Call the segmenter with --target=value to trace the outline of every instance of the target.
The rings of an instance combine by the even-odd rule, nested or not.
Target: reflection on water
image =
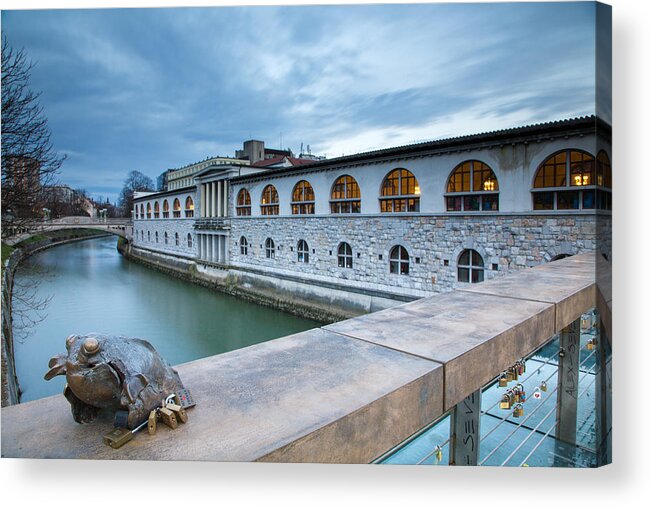
[[[126,260],[116,252],[116,238],[102,238],[68,244],[48,249],[25,260],[16,273],[17,283],[30,286],[37,280],[36,297],[41,299],[51,297],[45,319],[36,324],[29,336],[23,343],[16,342],[16,366],[22,393],[21,401],[27,401],[62,392],[65,381],[62,376],[46,382],[43,378],[50,357],[65,350],[65,338],[70,334],[82,334],[93,332],[146,338],[172,365],[233,350],[318,326],[319,323],[248,302],[176,279]],[[21,309],[19,301],[14,301],[16,311]]]

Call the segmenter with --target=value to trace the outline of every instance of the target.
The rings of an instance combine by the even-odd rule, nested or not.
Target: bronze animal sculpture
[[[147,418],[151,410],[161,405],[162,400],[171,393],[178,393],[184,388],[178,374],[150,343],[146,340],[97,334],[91,334],[83,336],[71,335],[66,339],[67,354],[58,354],[49,360],[49,370],[44,377],[46,381],[58,375],[66,375],[67,384],[64,390],[64,395],[70,403],[73,417],[77,423],[92,422],[102,409],[111,409],[116,411],[116,425],[125,425],[131,430]],[[126,424],[117,422],[119,413],[126,415]]]

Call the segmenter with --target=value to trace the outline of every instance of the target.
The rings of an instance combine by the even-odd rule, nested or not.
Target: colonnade
[[[228,216],[228,195],[227,180],[221,180],[217,181],[211,182],[201,184],[201,217],[224,217]]]
[[[198,249],[199,259],[209,262],[221,264],[227,264],[228,260],[228,252],[227,243],[228,237],[226,234],[212,233],[201,233],[197,235],[198,239]]]

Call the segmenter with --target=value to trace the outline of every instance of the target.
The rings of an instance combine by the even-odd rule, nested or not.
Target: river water
[[[50,357],[65,350],[65,339],[68,335],[94,332],[143,338],[147,340],[173,365],[225,352],[316,327],[320,323],[255,304],[168,276],[124,259],[116,250],[116,238],[109,237],[66,244],[42,251],[25,260],[17,270],[15,279],[14,318],[19,321],[24,307],[19,298],[25,294],[40,301],[50,298],[39,320],[34,311],[26,313],[37,323],[27,329],[27,335],[16,328],[15,360],[23,402],[61,393],[66,382],[63,376],[56,377],[48,382],[43,379]]]

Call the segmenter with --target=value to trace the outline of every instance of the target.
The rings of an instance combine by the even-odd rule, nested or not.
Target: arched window
[[[314,214],[314,207],[315,195],[312,186],[306,180],[300,180],[295,186],[292,193],[292,214]]]
[[[178,232],[176,232],[175,235],[175,246],[179,246],[180,244],[180,240]]]
[[[140,218],[143,219],[145,218],[145,214],[143,204],[141,204],[140,207]]]
[[[238,192],[237,199],[236,212],[237,216],[251,216],[251,200],[250,195],[247,189],[243,188]]]
[[[147,203],[147,218],[150,219],[151,217],[151,204],[149,203]]]
[[[610,160],[606,152],[602,150],[597,154],[596,167],[597,202],[597,208],[601,209],[612,210],[612,195],[611,191],[612,185],[612,173]]]
[[[166,231],[164,234],[164,242],[167,246],[168,242],[168,234]]]
[[[279,215],[279,202],[278,193],[276,189],[273,185],[267,185],[263,190],[261,198],[261,215]]]
[[[188,218],[194,217],[194,203],[192,197],[188,196],[185,201],[185,217]]]
[[[159,235],[157,230],[155,233],[155,242],[158,243],[159,241]]]
[[[356,181],[352,176],[345,175],[338,178],[335,182],[332,188],[330,204],[331,213],[361,213],[361,196],[359,187]]]
[[[534,181],[534,187],[532,191],[534,210],[549,210],[594,209],[596,205],[596,195],[595,160],[593,156],[583,151],[567,149],[557,153],[547,158],[537,170]]]
[[[449,177],[445,196],[447,211],[497,211],[499,207],[499,185],[494,173],[490,167],[484,163],[476,160],[472,160],[461,163],[454,169]]]
[[[141,240],[144,241],[144,231],[141,231]]]
[[[420,211],[420,188],[418,182],[413,174],[406,169],[399,168],[392,171],[383,180],[381,188],[380,207],[380,212],[416,212]]]
[[[457,262],[458,274],[458,282],[475,283],[480,282],[484,280],[484,262],[481,256],[476,250],[466,249],[460,255]]]
[[[297,262],[309,263],[309,248],[307,242],[304,240],[299,240],[297,247]]]
[[[135,219],[141,218],[139,216],[139,212],[137,204],[136,206],[135,204],[133,214]]]
[[[343,242],[339,244],[337,256],[338,262],[338,267],[347,268],[353,268],[353,261],[352,248],[347,242]]]
[[[242,236],[239,243],[240,245],[240,251],[241,255],[248,255],[248,242],[246,238],[247,237]]]
[[[188,248],[192,248],[193,244],[193,241],[191,233],[188,233],[187,236],[187,244]]]
[[[407,275],[409,274],[409,255],[407,251],[404,247],[400,245],[396,245],[391,249],[389,257],[390,261],[390,273],[396,274]]]
[[[163,218],[169,218],[169,204],[167,200],[164,200],[163,203]]]
[[[275,257],[275,246],[274,242],[271,238],[267,238],[265,242],[265,252],[266,258],[270,259],[274,259]]]
[[[173,217],[178,218],[181,216],[181,209],[180,202],[178,198],[175,198],[173,204]]]
[[[150,231],[146,231],[148,232],[148,242],[151,242],[151,235]]]
[[[159,218],[160,216],[160,210],[159,203],[157,200],[154,204],[154,218]]]

